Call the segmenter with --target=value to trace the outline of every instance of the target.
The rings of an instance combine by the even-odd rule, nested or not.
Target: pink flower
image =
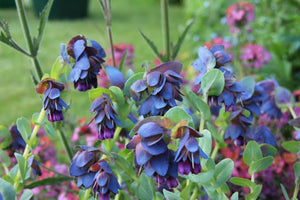
[[[245,2],[239,2],[235,4],[233,4],[227,9],[226,14],[227,22],[229,26],[239,28],[244,26],[255,19],[254,14],[254,8],[252,4]]]
[[[262,47],[262,46],[251,43],[246,44],[248,45],[243,46],[241,51],[240,58],[241,59],[244,66],[244,67],[253,68],[260,68],[264,65],[268,63],[268,62],[271,58],[271,54]]]
[[[120,66],[119,65],[122,59],[123,55],[127,49],[126,59],[125,57],[124,65],[129,67],[132,68],[133,68],[133,60],[135,56],[134,55],[134,48],[131,44],[119,43],[121,44],[117,44],[113,45],[114,51],[114,55],[116,63],[117,66],[114,67]],[[111,57],[108,61],[108,64],[112,66],[113,66],[113,62]],[[110,53],[111,53],[111,49],[109,48],[107,52]]]

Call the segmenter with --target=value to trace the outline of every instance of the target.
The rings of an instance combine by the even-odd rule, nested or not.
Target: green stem
[[[88,200],[89,197],[91,192],[91,188],[90,188],[86,190],[82,200]]]
[[[170,40],[169,23],[168,6],[168,0],[161,0],[161,19],[162,27],[164,42],[164,46],[165,56],[168,62],[169,60],[170,62]]]
[[[117,126],[116,131],[115,129],[113,141],[114,143],[119,137],[120,132],[122,131],[122,127]]]
[[[42,79],[43,73],[41,69],[41,67],[37,58],[37,51],[34,47],[33,43],[32,38],[29,27],[28,22],[25,11],[24,5],[22,0],[15,0],[16,5],[19,17],[19,18],[24,35],[26,43],[29,49],[32,60],[36,70],[36,72],[40,80]]]
[[[197,186],[194,190],[192,195],[190,199],[197,199],[198,193],[198,189]]]
[[[37,120],[37,124],[35,125],[33,130],[30,136],[28,143],[26,145],[25,149],[23,153],[23,158],[24,156],[25,161],[27,161],[28,154],[30,153],[30,147],[34,139],[36,139],[36,136],[38,131],[41,126],[41,124],[45,115],[46,111],[42,108],[40,112],[39,116]],[[14,184],[14,188],[17,189],[19,182],[21,178],[21,173],[19,168],[18,171],[16,178],[15,176]]]
[[[288,108],[293,118],[293,119],[297,118],[297,116],[294,110],[290,105]]]
[[[220,147],[219,142],[218,144],[217,140],[213,151],[211,155],[211,158],[214,160],[217,154]],[[224,131],[220,131],[222,132],[219,134],[221,134],[221,138],[225,137],[224,136]]]
[[[291,198],[296,200],[297,199],[298,191],[299,193],[300,183],[299,185],[300,181],[300,180],[298,180],[295,186],[294,193],[293,194],[293,198]]]
[[[255,174],[254,172],[251,176],[251,182],[255,183]]]
[[[199,129],[199,133],[201,133],[203,131],[204,127],[205,119],[204,118],[204,114],[205,113],[201,112],[200,121]],[[204,102],[207,103],[207,97],[205,94],[203,97]]]
[[[68,143],[64,133],[62,129],[61,131],[61,128],[57,128],[56,130],[62,144],[66,152],[68,157],[68,160],[70,163],[73,157],[73,155],[70,147]]]

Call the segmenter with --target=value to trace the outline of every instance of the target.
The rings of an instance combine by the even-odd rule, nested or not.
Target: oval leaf
[[[177,106],[175,107],[174,107],[167,111],[164,116],[168,118],[174,123],[176,124],[181,122],[182,121],[186,119],[187,121],[188,119],[188,124],[189,126],[194,127],[193,121],[192,117],[182,108]]]
[[[250,166],[248,172],[249,170],[249,174],[252,174],[263,170],[269,167],[272,163],[274,159],[274,158],[269,156],[269,157],[262,158],[253,162]]]
[[[132,84],[138,80],[143,79],[144,73],[145,72],[140,72],[138,73],[137,73],[130,77],[125,83],[124,89],[124,93],[127,97],[131,97],[130,92],[130,88]]]
[[[224,88],[225,82],[224,76],[222,72],[220,70],[216,69],[212,69],[203,76],[201,83],[201,87],[203,94],[214,95],[218,96],[219,95],[221,94]]]
[[[258,144],[254,141],[250,141],[247,145],[244,152],[243,157],[245,164],[247,164],[249,166],[255,161],[261,159],[262,157],[262,153]]]
[[[295,141],[296,140],[292,141],[287,141],[282,143],[282,147],[286,150],[293,153],[298,153],[300,150],[300,141]]]

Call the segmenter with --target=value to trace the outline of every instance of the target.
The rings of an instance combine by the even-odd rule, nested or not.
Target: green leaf
[[[49,136],[51,139],[55,139],[56,138],[56,134],[55,130],[53,126],[50,122],[46,122],[42,124],[45,131]]]
[[[240,81],[239,82],[241,85],[244,91],[245,91],[241,98],[244,100],[246,100],[252,97],[252,96],[254,92],[255,85],[255,81],[253,77],[249,76],[248,76],[246,77],[245,77]]]
[[[6,152],[1,149],[0,150],[0,166],[1,164],[7,166],[5,167],[9,167],[11,163],[10,157],[6,154]]]
[[[224,88],[225,82],[224,76],[222,72],[220,70],[216,69],[213,69],[209,71],[203,76],[201,83],[201,87],[203,94],[214,95],[216,95],[217,96],[221,94]]]
[[[39,48],[39,46],[41,42],[46,25],[46,24],[48,21],[48,19],[50,11],[51,8],[54,0],[48,0],[48,2],[45,6],[40,16],[40,21],[38,29],[38,35],[36,41],[36,54]]]
[[[263,170],[269,167],[272,163],[274,159],[274,158],[269,156],[269,157],[262,158],[253,162],[249,167],[248,173],[252,175],[252,174]]]
[[[72,177],[64,176],[58,176],[60,177],[47,178],[32,182],[29,184],[24,186],[26,187],[23,188],[30,189],[41,186],[51,185],[55,185],[59,184],[59,185],[63,182],[68,182],[73,180],[73,178]]]
[[[30,136],[31,132],[31,128],[30,124],[28,120],[22,117],[23,118],[18,118],[17,121],[17,128],[25,142],[27,143],[28,137]]]
[[[60,76],[61,72],[62,64],[61,65],[60,61],[59,57],[58,57],[53,65],[51,70],[50,77],[55,79],[58,80]]]
[[[234,192],[236,193],[233,193],[230,199],[231,200],[239,200],[239,197],[238,192]]]
[[[236,185],[250,188],[255,188],[256,184],[251,181],[250,180],[238,177],[235,177],[231,178],[230,182]]]
[[[131,85],[138,80],[143,79],[144,73],[145,72],[141,72],[137,73],[130,77],[125,83],[124,89],[124,93],[127,97],[131,97],[130,90]]]
[[[124,96],[122,91],[119,87],[115,86],[112,86],[108,89],[110,90],[112,94],[113,100],[119,104],[124,104],[125,102]]]
[[[300,178],[300,162],[296,162],[295,164],[294,162],[294,170],[295,178],[296,180]]]
[[[163,193],[165,198],[167,199],[165,200],[183,200],[181,198],[174,193],[169,191],[165,189],[163,189]]]
[[[282,143],[282,147],[286,150],[293,153],[298,153],[300,150],[300,141],[296,141],[295,140],[291,141],[287,141]]]
[[[280,182],[280,184],[282,191],[283,194],[285,198],[285,200],[290,200],[287,192],[285,186],[284,188],[284,184],[283,186]]]
[[[169,61],[165,59],[160,53],[155,45],[153,41],[152,41],[145,35],[139,30],[139,32],[150,48],[153,52],[159,59],[162,62],[167,62]]]
[[[216,181],[214,185],[213,184],[213,188],[217,189],[219,187],[223,185],[231,176],[233,171],[234,163],[231,159],[225,158],[227,159],[224,159],[216,165],[215,170],[214,176],[216,179]]]
[[[140,177],[140,181],[137,188],[137,195],[140,199],[147,200],[152,200],[153,198],[153,192],[155,188],[152,187],[152,186],[154,183],[154,179],[147,177],[143,172]],[[153,183],[151,183],[152,181]]]
[[[103,92],[104,93],[110,97],[111,99],[112,97],[112,95],[110,90],[105,88],[96,88],[89,91],[89,97],[91,101],[93,101],[97,98],[102,96]]]
[[[14,154],[18,162],[18,164],[22,180],[23,183],[25,178],[26,172],[26,167],[27,169],[26,165],[26,162],[23,156],[20,154],[16,152]]]
[[[194,127],[193,123],[193,119],[192,118],[183,108],[177,106],[175,107],[174,107],[167,111],[164,116],[168,118],[174,123],[176,124],[186,119],[187,121],[188,119],[188,125],[192,127]]]
[[[277,88],[276,86],[275,93],[275,99],[276,105],[280,108],[284,108],[293,107],[295,103],[295,102],[294,98],[292,94],[288,89],[278,86]],[[285,98],[283,102],[282,99],[282,98]],[[288,102],[284,101],[287,100],[288,100]]]
[[[213,178],[215,170],[215,165],[214,161],[210,158],[208,158],[206,162],[205,167],[202,168],[206,168],[206,171],[203,170],[202,172],[196,175],[190,173],[190,174],[186,176],[182,176],[189,180],[196,183],[205,184],[209,183],[212,178]]]
[[[178,39],[176,44],[172,50],[173,54],[172,52],[172,60],[175,60],[181,47],[184,40],[187,34],[194,23],[195,19],[195,18],[190,21],[189,22],[182,33],[181,34]]]
[[[126,48],[125,51],[122,56],[121,60],[119,64],[119,67],[118,68],[121,73],[124,65],[124,62],[126,58],[128,52],[128,48]]]
[[[4,149],[8,147],[11,143],[12,142],[12,138],[9,130],[4,126],[0,125],[0,149]]]
[[[14,200],[16,196],[16,193],[14,187],[12,185],[0,178],[0,192],[3,198],[3,200]]]
[[[260,145],[259,145],[263,154],[264,157],[269,156],[275,156],[277,153],[277,149],[271,145],[264,143]]]
[[[33,195],[32,191],[27,189],[25,190],[24,191],[20,199],[21,200],[30,200]]]
[[[262,188],[262,185],[258,185],[254,188],[253,192],[249,193],[246,197],[246,200],[256,200],[260,193]]]
[[[209,120],[211,118],[211,114],[209,106],[204,102],[202,98],[201,98],[191,91],[188,94],[188,98],[189,102],[194,109],[202,113],[203,116],[205,120]]]
[[[244,152],[243,157],[245,164],[247,164],[249,167],[251,164],[251,163],[262,158],[262,153],[260,149],[258,144],[254,141],[250,141],[247,145]]]
[[[199,138],[199,145],[206,155],[209,156],[211,152],[212,146],[212,139],[210,131],[206,130],[204,130],[200,133],[203,134],[203,137]]]

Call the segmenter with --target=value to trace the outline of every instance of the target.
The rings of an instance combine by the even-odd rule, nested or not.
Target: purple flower
[[[200,72],[195,81],[194,84],[200,84],[203,77],[208,71],[214,68],[218,68],[222,66],[223,66],[230,61],[230,56],[226,53],[223,45],[216,45],[208,49],[205,47],[199,47],[198,52],[198,59],[195,60],[192,64],[193,68],[198,71]]]
[[[97,174],[96,172],[95,177],[92,184],[92,190],[95,194],[99,195],[99,199],[102,200],[110,200],[109,195],[111,191],[113,194],[117,194],[119,189],[121,189],[116,177],[113,174],[113,172],[107,163],[107,162],[102,160],[102,161],[97,162],[93,167],[94,168],[99,168]]]
[[[75,61],[75,62],[71,70],[68,78],[70,82],[73,82],[74,88],[78,88],[79,91],[85,91],[91,89],[92,87],[96,88],[98,84],[97,81],[97,76],[102,66],[101,65],[104,61],[103,59],[106,55],[103,49],[96,41],[92,40],[88,40],[83,36],[78,35],[74,37],[69,41],[67,49],[68,53]]]
[[[151,91],[151,94],[142,102],[140,107],[138,111],[140,115],[146,115],[144,116],[155,115],[162,115],[166,113],[169,109],[177,105],[175,100],[182,101],[180,87],[183,82],[182,77],[178,74],[180,74],[182,68],[182,64],[178,62],[169,62],[156,67],[146,74],[145,79],[138,80],[131,86],[130,90],[132,98],[136,101],[141,101],[145,94]]]
[[[34,158],[34,156],[30,156],[28,159],[28,167],[32,168],[31,169],[31,172],[33,175],[35,179],[37,175],[40,176],[42,175],[42,172],[39,166],[39,164]]]
[[[64,85],[60,83],[56,82],[52,79],[50,78],[46,78],[41,81],[38,85],[36,91],[40,94],[44,94],[43,103],[44,110],[46,110],[47,116],[49,121],[51,122],[62,121],[64,118],[62,111],[63,107],[68,108],[70,107],[60,98],[60,94],[64,89]]]
[[[181,138],[179,142],[179,146],[176,152],[175,156],[175,160],[178,164],[178,172],[183,175],[188,175],[191,171],[191,173],[196,174],[200,173],[202,168],[200,162],[200,156],[206,159],[208,158],[206,154],[204,153],[200,147],[196,138],[201,137],[201,135],[194,129],[188,126],[183,126],[179,128],[181,133],[180,136]]]
[[[253,140],[257,142],[259,144],[265,143],[274,146],[276,144],[276,140],[274,136],[266,126],[254,127],[256,126],[249,128],[246,133],[246,141]]]
[[[249,43],[248,45],[242,46],[240,58],[241,59],[244,66],[250,68],[260,68],[264,65],[266,65],[271,58],[271,54],[267,51],[261,46],[255,44]]]
[[[88,188],[92,185],[96,172],[90,170],[91,167],[100,159],[101,153],[100,149],[95,148],[86,146],[79,146],[81,150],[76,153],[72,160],[69,171],[71,176],[74,176],[78,178],[78,182],[77,183],[78,187],[83,186],[86,188]]]
[[[12,139],[11,143],[6,149],[11,151],[14,152],[23,153],[26,145],[26,143],[22,137],[19,131],[18,130],[16,125],[14,125],[9,128],[9,130],[11,135],[11,139]]]
[[[254,20],[254,8],[252,4],[245,2],[239,2],[230,6],[229,6],[226,12],[226,17],[228,25],[231,26],[239,28],[244,26],[248,24],[250,22]]]
[[[118,115],[118,114],[114,108],[111,99],[104,92],[101,97],[96,98],[92,103],[90,108],[90,112],[96,112],[94,116],[95,123],[97,124],[98,132],[98,138],[101,140],[109,139],[113,138],[115,129],[116,128],[116,124],[120,126],[122,125],[116,116]]]

